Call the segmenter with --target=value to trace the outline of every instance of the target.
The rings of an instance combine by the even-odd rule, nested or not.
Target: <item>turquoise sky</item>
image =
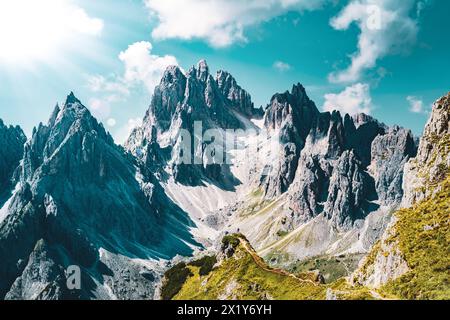
[[[345,83],[329,81],[330,74],[347,68],[351,62],[349,55],[356,52],[361,29],[355,23],[345,30],[337,30],[330,25],[330,20],[340,14],[350,1],[332,1],[319,8],[305,11],[295,8],[284,8],[275,13],[267,11],[255,22],[246,22],[254,16],[252,10],[238,22],[245,22],[242,31],[245,39],[236,39],[224,45],[213,44],[208,36],[194,36],[189,39],[173,36],[161,37],[151,32],[160,25],[161,13],[150,11],[141,0],[96,0],[66,0],[91,17],[102,21],[102,30],[97,34],[85,34],[85,30],[72,34],[70,30],[57,45],[51,46],[48,55],[37,59],[31,56],[15,61],[0,58],[0,117],[7,123],[21,125],[28,135],[40,121],[46,122],[56,103],[64,101],[64,97],[72,90],[88,107],[95,103],[100,119],[119,141],[123,141],[131,124],[144,115],[151,98],[151,88],[140,81],[124,81],[125,64],[118,56],[134,43],[144,41],[152,43],[151,55],[162,57],[168,55],[173,56],[182,68],[187,69],[201,59],[205,58],[214,73],[218,68],[230,71],[242,86],[250,92],[256,105],[266,105],[274,93],[290,89],[293,83],[300,82],[306,87],[310,96],[320,109],[326,103],[325,94],[339,94],[358,83],[367,86],[365,105],[375,117],[388,124],[398,124],[411,129],[419,135],[428,117],[427,113],[433,101],[450,91],[450,42],[448,38],[448,16],[450,12],[450,0],[414,1],[406,15],[417,25],[417,38],[400,50],[392,49],[380,55],[373,66],[365,68],[358,78]],[[102,77],[108,83],[126,87],[126,93],[118,94],[112,89],[92,87],[92,77]],[[0,32],[0,51],[7,47],[15,30],[13,25],[6,40],[2,39],[5,33]],[[192,20],[202,19],[202,13],[198,12],[198,17]],[[411,111],[413,104],[421,110]],[[8,26],[0,23],[0,27],[6,30]],[[386,37],[392,31],[385,30]],[[31,41],[25,38],[19,41]]]

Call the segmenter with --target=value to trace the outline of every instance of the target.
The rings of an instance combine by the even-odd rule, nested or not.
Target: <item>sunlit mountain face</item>
[[[0,298],[8,300],[121,299],[141,300],[162,299],[304,300],[315,299],[448,299],[448,194],[450,166],[449,129],[450,42],[444,41],[450,3],[443,1],[405,0],[289,0],[251,1],[229,0],[118,0],[1,0],[0,9]]]

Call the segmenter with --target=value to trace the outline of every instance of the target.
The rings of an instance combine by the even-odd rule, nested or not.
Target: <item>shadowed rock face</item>
[[[412,132],[398,127],[390,128],[367,115],[359,114],[352,117],[346,114],[343,118],[339,112],[328,113],[320,113],[309,98],[301,85],[296,85],[291,92],[275,95],[266,111],[265,118],[265,126],[269,131],[279,131],[282,150],[279,161],[261,183],[267,197],[276,198],[287,191],[289,208],[291,212],[285,219],[286,224],[294,228],[322,213],[332,221],[340,229],[348,230],[353,227],[354,222],[363,219],[380,205],[393,206],[398,205],[402,197],[402,184],[403,168],[408,159],[416,154],[416,145]]]
[[[137,268],[130,258],[150,259],[171,258],[177,254],[188,255],[193,251],[189,245],[197,245],[187,229],[194,225],[181,209],[170,201],[158,183],[150,173],[139,171],[133,157],[128,156],[121,147],[115,145],[112,138],[71,92],[62,108],[56,107],[47,125],[39,125],[25,146],[24,158],[20,170],[20,188],[10,200],[5,219],[0,222],[0,278],[0,296],[11,298],[41,297],[46,299],[67,297],[71,295],[61,284],[61,270],[72,264],[80,266],[84,272],[83,289],[79,294],[78,298],[92,298],[98,287],[107,282],[112,286],[123,279],[119,273],[127,270],[132,273]],[[141,298],[151,298],[154,290],[151,282],[138,276],[134,281],[112,290],[114,295],[127,297],[124,291],[136,285]],[[43,289],[39,286],[35,287],[33,283],[46,284],[50,289]],[[110,253],[100,255],[100,249]]]
[[[372,173],[375,180],[378,197],[381,204],[386,205],[390,203],[399,203],[403,196],[403,190],[402,186],[403,180],[404,166],[410,158],[415,157],[417,150],[417,143],[411,131],[396,126],[389,129],[386,134],[377,136],[372,143],[371,151],[372,157],[372,163],[369,169]]]
[[[1,207],[7,194],[11,190],[12,184],[12,180],[14,172],[23,156],[23,147],[26,140],[25,135],[20,127],[6,126],[0,118],[0,160],[0,207]]]
[[[266,194],[271,197],[282,194],[288,189],[294,178],[299,159],[300,153],[304,146],[306,138],[315,124],[317,123],[320,114],[315,105],[308,97],[303,86],[299,84],[294,86],[290,92],[288,91],[282,94],[277,94],[272,97],[271,102],[267,108],[264,123],[269,132],[279,131],[280,141],[283,145],[282,152],[279,157],[279,163],[274,166],[275,171],[268,176],[268,180],[264,182],[264,187]]]

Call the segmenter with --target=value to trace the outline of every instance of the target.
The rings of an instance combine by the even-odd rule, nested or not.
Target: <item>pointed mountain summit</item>
[[[12,181],[14,172],[18,166],[19,162],[22,158],[24,145],[26,138],[24,133],[20,127],[6,126],[0,118],[0,160],[1,158],[0,167],[0,208],[2,207],[6,197],[7,198],[12,187],[13,182]]]
[[[126,149],[136,156],[144,163],[158,159],[164,161],[156,165],[152,163],[151,168],[166,168],[176,181],[188,185],[202,185],[203,181],[211,181],[225,187],[232,187],[235,180],[230,173],[227,165],[206,164],[203,144],[199,144],[196,150],[192,141],[191,155],[197,155],[204,160],[202,164],[188,165],[178,164],[181,156],[180,145],[182,141],[181,133],[184,129],[193,134],[195,122],[202,122],[202,133],[209,129],[218,129],[222,131],[226,129],[245,129],[253,116],[261,116],[261,111],[255,109],[249,94],[241,88],[230,74],[224,71],[219,71],[215,79],[210,73],[210,69],[205,60],[201,60],[185,74],[176,66],[168,67],[164,73],[160,83],[156,88],[142,126],[134,130],[125,145]],[[161,155],[155,155],[155,150],[163,150]]]
[[[157,275],[143,277],[154,272],[133,259],[145,259],[156,265],[159,259],[169,259],[178,254],[189,255],[196,244],[188,230],[193,224],[183,211],[171,201],[151,174],[139,171],[134,159],[125,153],[79,100],[71,92],[62,108],[56,107],[47,125],[40,124],[34,131],[30,140],[26,143],[24,157],[21,165],[20,186],[9,202],[4,218],[0,223],[0,278],[0,296],[13,299],[45,296],[52,299],[73,298],[111,298],[111,294],[119,298],[152,298]],[[80,266],[83,275],[81,291],[71,292],[60,280],[65,279],[64,270],[71,265]],[[52,288],[51,292],[45,291],[46,286]],[[37,282],[43,286],[34,286]]]

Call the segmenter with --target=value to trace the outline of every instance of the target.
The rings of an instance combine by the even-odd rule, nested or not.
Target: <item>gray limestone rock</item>
[[[136,161],[119,146],[115,145],[112,138],[75,96],[71,92],[62,108],[56,108],[47,125],[39,125],[26,145],[18,190],[10,200],[5,219],[0,222],[0,296],[4,297],[9,291],[8,298],[41,298],[40,287],[33,291],[32,282],[50,284],[52,297],[61,298],[64,294],[64,289],[60,284],[61,274],[58,270],[69,264],[81,266],[85,276],[85,291],[79,292],[80,298],[98,298],[105,294],[105,281],[121,279],[116,272],[106,268],[100,251],[109,252],[111,257],[105,261],[111,265],[117,264],[118,257],[128,257],[128,262],[117,269],[132,268],[136,264],[132,259],[155,261],[162,258],[169,259],[179,254],[188,255],[192,253],[192,246],[198,246],[189,231],[194,225],[185,213],[169,199],[158,182],[150,172],[140,171]],[[113,295],[126,298],[113,290]],[[122,290],[128,290],[123,286],[118,286]],[[135,285],[130,281],[130,289]]]

